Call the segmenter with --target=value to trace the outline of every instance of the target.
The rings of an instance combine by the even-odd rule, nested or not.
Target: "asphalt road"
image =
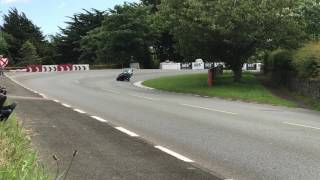
[[[14,78],[26,86],[35,90],[50,98],[58,100],[78,109],[107,120],[114,125],[123,127],[135,133],[148,142],[164,147],[180,154],[192,161],[198,166],[216,173],[223,177],[238,180],[274,179],[279,180],[285,179],[296,180],[304,179],[313,180],[320,179],[320,113],[304,109],[295,109],[250,103],[222,100],[221,99],[196,97],[191,95],[175,94],[135,87],[132,83],[116,82],[115,77],[121,70],[109,70],[105,71],[74,72],[64,73],[39,73],[29,74],[23,73],[9,74]],[[135,73],[134,82],[140,81],[160,76],[178,74],[187,72],[174,72],[170,71],[164,72],[157,70],[144,70]]]

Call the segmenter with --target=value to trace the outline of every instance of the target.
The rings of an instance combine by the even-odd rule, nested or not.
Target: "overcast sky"
[[[7,13],[10,8],[17,8],[20,12],[24,12],[27,16],[30,19],[38,26],[39,26],[45,35],[54,34],[59,31],[58,26],[63,27],[65,26],[64,22],[68,20],[66,16],[71,16],[76,13],[81,12],[82,9],[89,9],[94,8],[100,10],[105,10],[113,7],[118,4],[122,4],[125,2],[137,2],[140,0],[0,0],[0,12],[2,17],[4,13]],[[2,18],[0,18],[0,24],[2,24]]]

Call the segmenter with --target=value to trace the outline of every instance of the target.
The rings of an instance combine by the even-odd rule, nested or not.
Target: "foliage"
[[[284,0],[268,1],[264,0],[250,1],[218,0],[178,0],[174,1],[168,0],[163,0],[160,9],[160,19],[170,30],[177,42],[177,49],[185,56],[194,59],[198,57],[202,57],[209,60],[217,60],[226,62],[235,73],[235,82],[241,79],[241,69],[244,62],[256,52],[257,48],[263,49],[273,47],[281,47],[296,48],[304,38],[303,25],[299,9],[301,4],[301,0]]]
[[[0,30],[0,55],[2,55],[7,54],[8,46],[8,45],[4,37],[2,32]]]
[[[50,179],[46,173],[43,168],[37,161],[36,156],[31,147],[30,141],[27,139],[25,134],[22,129],[19,125],[14,117],[9,119],[6,123],[1,122],[0,125],[0,179],[20,180],[24,179],[29,180],[45,180]]]
[[[146,6],[149,6],[152,13],[157,12],[159,9],[159,5],[161,4],[161,0],[141,0],[142,4]]]
[[[260,83],[253,74],[245,73],[243,77],[244,81],[240,83],[233,83],[232,73],[227,73],[222,76],[217,76],[215,84],[213,87],[208,87],[207,82],[207,74],[182,75],[170,77],[166,77],[145,81],[143,84],[157,89],[175,92],[184,93],[189,93],[201,95],[205,96],[209,96],[225,98],[237,100],[241,100],[255,102],[272,104],[277,105],[282,105],[292,107],[297,106],[293,103],[275,96],[262,85]]]
[[[24,65],[22,66],[36,64],[41,64],[41,60],[38,55],[35,47],[30,41],[26,41],[22,46],[19,52],[19,54],[21,58],[19,65]]]
[[[279,84],[281,83],[282,84],[287,83],[289,76],[291,76],[293,73],[294,69],[293,65],[293,61],[292,52],[283,49],[279,49],[270,53],[265,64],[267,72],[272,74],[272,77],[273,81]]]
[[[306,0],[306,2],[302,9],[303,15],[304,15],[304,19],[307,25],[306,28],[306,32],[311,35],[312,38],[314,39],[318,39],[320,34],[320,2],[317,0]]]
[[[12,59],[14,64],[18,64],[20,59],[22,58],[17,55],[19,55],[19,51],[24,43],[29,40],[36,48],[36,50],[38,54],[42,54],[42,49],[44,41],[45,41],[41,31],[40,32],[40,28],[33,24],[31,20],[28,19],[24,13],[19,13],[17,9],[11,9],[6,16],[5,14],[4,17],[4,22],[2,28],[1,26],[1,30],[7,34],[5,37],[9,47],[8,49],[8,53],[11,58]]]
[[[92,11],[84,10],[84,12],[78,14],[74,14],[72,17],[69,17],[69,21],[65,23],[68,25],[65,29],[61,28],[61,34],[56,35],[53,39],[53,45],[55,49],[56,54],[54,58],[56,63],[75,63],[82,62],[87,63],[92,61],[94,57],[90,52],[84,51],[80,49],[80,42],[83,36],[86,36],[88,32],[96,28],[101,26],[104,16],[105,12],[94,9],[90,10]]]
[[[320,42],[310,42],[303,47],[298,50],[297,51],[294,56],[294,61],[295,67],[298,71],[298,75],[303,78],[316,78],[320,79]]]
[[[149,49],[152,44],[152,33],[147,18],[149,14],[146,7],[139,4],[134,3],[132,4],[125,4],[121,6],[117,6],[107,14],[101,27],[99,27],[89,32],[88,35],[83,38],[81,42],[81,49],[85,52],[93,52],[96,56],[96,63],[105,63],[109,64],[116,63],[126,65],[133,59],[142,64],[146,68],[152,67],[152,64],[150,60]]]

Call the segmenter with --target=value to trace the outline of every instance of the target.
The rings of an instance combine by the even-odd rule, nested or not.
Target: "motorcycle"
[[[127,68],[129,69],[124,69],[122,73],[118,75],[119,76],[115,79],[118,81],[128,81],[128,82],[130,81],[132,76],[133,76],[133,69]]]

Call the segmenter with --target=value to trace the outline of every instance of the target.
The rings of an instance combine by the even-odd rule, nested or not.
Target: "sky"
[[[106,10],[113,7],[118,4],[122,4],[125,2],[139,2],[139,0],[0,0],[0,24],[3,24],[2,17],[5,14],[12,8],[17,8],[19,12],[24,12],[28,18],[32,20],[33,23],[40,27],[44,35],[52,35],[59,32],[59,27],[66,27],[64,22],[69,21],[67,17],[80,12],[84,9],[89,9],[94,8],[100,10]]]

